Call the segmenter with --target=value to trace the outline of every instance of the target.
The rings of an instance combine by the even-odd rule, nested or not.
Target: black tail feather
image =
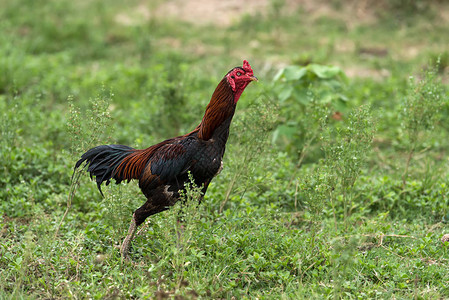
[[[102,196],[104,196],[101,189],[101,184],[106,181],[105,185],[109,184],[111,179],[115,179],[117,184],[121,182],[124,179],[119,177],[115,174],[115,169],[119,166],[123,159],[135,151],[135,149],[124,145],[103,145],[92,148],[82,155],[80,160],[77,161],[74,168],[74,172],[85,162],[85,166],[90,174],[91,179],[95,178],[99,190]]]

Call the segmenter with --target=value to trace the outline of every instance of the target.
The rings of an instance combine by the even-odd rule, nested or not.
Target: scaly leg
[[[123,242],[120,249],[120,252],[123,259],[127,259],[129,250],[130,242],[133,240],[135,232],[136,232],[137,228],[135,217],[135,214],[133,214],[132,220],[129,228],[128,233]]]
[[[128,256],[130,244],[133,239],[138,227],[144,222],[147,217],[168,209],[168,207],[160,206],[152,206],[148,200],[145,204],[134,212],[128,232],[128,233],[123,242],[120,248],[120,252],[123,259],[126,259]]]

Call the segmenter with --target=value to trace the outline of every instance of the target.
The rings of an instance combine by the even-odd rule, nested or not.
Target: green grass
[[[0,298],[197,298],[329,298],[434,299],[449,298],[448,245],[439,240],[448,232],[449,130],[447,43],[449,23],[439,14],[449,8],[443,1],[394,1],[373,6],[364,19],[338,1],[332,1],[323,15],[300,8],[290,9],[281,1],[271,1],[262,14],[237,16],[229,27],[196,24],[152,13],[148,17],[138,12],[139,4],[154,12],[164,1],[128,1],[126,6],[119,1],[20,1],[0,1]],[[249,86],[239,102],[225,157],[225,169],[212,183],[201,206],[187,205],[185,227],[181,234],[176,221],[180,206],[149,218],[132,244],[131,262],[121,262],[118,247],[125,235],[133,211],[145,201],[135,182],[104,188],[104,199],[85,173],[60,228],[71,188],[72,169],[80,154],[93,145],[115,143],[144,148],[168,137],[188,132],[198,124],[215,86],[228,70],[245,59],[249,60],[260,82]],[[273,81],[280,68],[296,64],[290,70],[309,70],[305,77]],[[134,23],[124,25],[123,14]],[[186,198],[195,198],[194,188]],[[432,67],[440,56],[440,66]]]

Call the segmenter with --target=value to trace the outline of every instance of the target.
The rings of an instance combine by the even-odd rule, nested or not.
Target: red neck
[[[218,85],[213,94],[210,102],[206,108],[206,110],[202,120],[200,124],[197,128],[198,132],[198,138],[205,140],[209,140],[213,135],[216,129],[229,120],[229,125],[232,118],[234,114],[237,101],[243,91],[237,94],[233,92],[231,87],[227,81],[225,76]]]

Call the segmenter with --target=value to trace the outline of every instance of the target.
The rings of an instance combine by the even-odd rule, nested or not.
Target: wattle
[[[244,86],[239,86],[235,89],[234,94],[234,103],[236,104],[238,101],[243,92],[249,83],[250,82],[246,82],[242,85]]]

